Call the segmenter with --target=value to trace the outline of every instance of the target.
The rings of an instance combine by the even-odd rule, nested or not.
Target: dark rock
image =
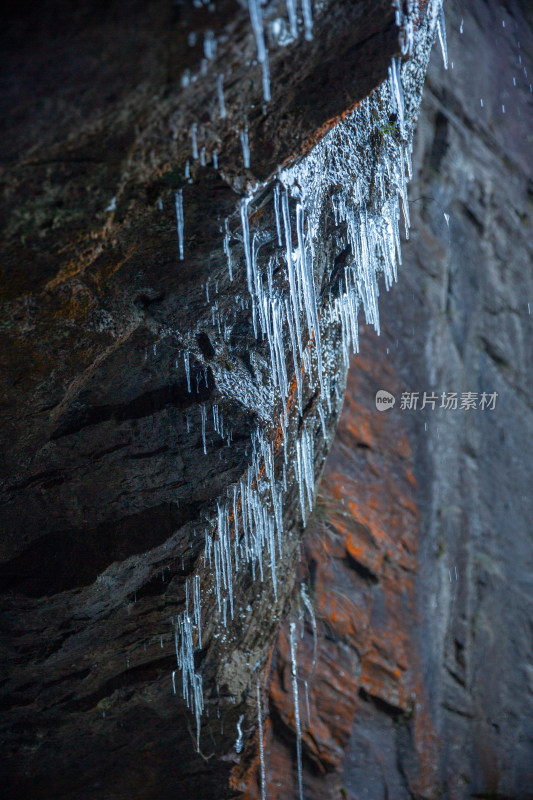
[[[275,225],[271,190],[278,166],[307,153],[337,121],[385,79],[392,55],[399,55],[398,35],[390,2],[326,3],[315,9],[314,36],[279,47],[269,40],[272,101],[264,111],[261,71],[246,5],[229,0],[211,6],[195,3],[91,3],[79,7],[57,0],[38,10],[28,3],[9,4],[2,35],[2,217],[5,223],[1,260],[2,344],[1,598],[4,630],[2,702],[3,789],[6,797],[229,797],[238,721],[242,716],[246,742],[254,737],[256,706],[254,669],[264,680],[269,654],[292,591],[301,531],[297,489],[290,485],[284,507],[285,539],[278,569],[277,599],[269,582],[259,593],[249,568],[235,576],[236,614],[221,636],[212,574],[202,560],[207,524],[221,499],[251,463],[251,434],[260,422],[278,463],[283,461],[284,438],[278,424],[281,402],[264,402],[261,380],[269,361],[267,343],[256,340],[246,293],[246,270],[241,245],[240,201],[256,187],[251,224],[261,243],[261,264],[267,264]],[[194,669],[203,676],[205,707],[198,754],[194,718],[173,691],[174,627],[185,606],[185,579],[195,573],[205,596],[203,642],[194,655]],[[345,378],[338,326],[331,325],[322,342],[329,355],[331,409],[314,443],[314,474],[319,476],[339,414]],[[337,290],[325,270],[346,246],[327,219],[316,257],[316,279],[322,299]],[[297,413],[293,386],[289,404],[287,442],[316,410],[316,387],[303,375],[303,415]],[[203,404],[217,404],[233,437],[231,448],[208,426],[205,456],[201,421]],[[184,196],[184,260],[176,236],[176,194]],[[235,257],[233,282],[229,278],[222,231],[227,218]],[[264,8],[265,29],[274,37],[272,21],[287,14],[283,1]],[[217,55],[202,66],[204,34],[216,31]],[[224,72],[226,118],[220,119],[216,76]],[[245,170],[239,134],[248,129],[252,166]],[[199,154],[185,176],[195,130]],[[183,354],[190,353],[190,392]],[[227,340],[219,320],[232,322]]]

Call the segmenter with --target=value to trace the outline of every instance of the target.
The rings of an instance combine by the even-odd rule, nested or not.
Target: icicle
[[[244,719],[244,715],[241,715],[237,723],[237,730],[238,736],[235,745],[235,751],[239,754],[242,750],[243,744],[243,740],[242,723]]]
[[[261,796],[261,800],[266,800],[266,779],[265,762],[264,749],[263,734],[262,715],[259,678],[256,684],[257,705],[258,723],[259,751],[260,749],[260,776]]]
[[[291,38],[296,39],[298,36],[297,17],[296,0],[286,0],[287,11],[289,20]]]
[[[243,155],[243,159],[244,167],[249,169],[250,165],[250,153],[248,135],[248,126],[247,123],[242,131],[241,129],[240,136],[241,144]]]
[[[306,510],[305,505],[304,482],[304,474],[302,462],[301,442],[298,438],[296,441],[296,473],[299,492],[300,505],[302,514],[302,520],[304,529],[306,525]]]
[[[448,69],[448,56],[447,49],[446,30],[444,13],[444,9],[441,2],[440,9],[438,15],[437,28],[439,40],[441,47],[442,54],[444,66],[445,69]]]
[[[262,14],[260,0],[248,0],[249,13],[256,42],[258,60],[262,67],[263,73],[263,94],[265,102],[270,101],[270,90],[268,66],[268,53],[266,49],[263,28]]]
[[[271,99],[270,82],[270,77],[268,55],[267,51],[267,56],[261,65],[262,67],[262,74],[263,96],[265,103],[269,103]]]
[[[200,649],[202,647],[201,624],[201,605],[200,582],[200,576],[195,574],[193,581],[193,606],[195,623],[198,635],[198,645]]]
[[[201,715],[203,711],[203,695],[201,675],[196,673],[194,667],[194,651],[191,622],[186,611],[179,616],[175,631],[175,643],[177,663],[182,673],[182,691],[184,699],[188,707],[193,709],[196,718],[197,732],[197,750],[199,753],[200,723]]]
[[[250,294],[253,298],[253,288],[251,280],[252,272],[252,267],[250,245],[250,238],[247,208],[251,198],[247,197],[241,199],[241,220],[243,235],[243,242],[247,271],[248,283],[248,287]]]
[[[318,370],[320,383],[322,383],[322,375],[323,371],[321,345],[320,330],[316,301],[313,270],[313,265],[307,261],[304,232],[304,208],[299,202],[296,209],[297,215],[297,229],[299,261],[301,280],[301,284],[303,288],[304,302],[307,318],[309,334],[314,333],[316,349],[318,361]]]
[[[215,150],[214,149],[212,156],[213,164],[213,168],[216,170],[218,170],[218,152]]]
[[[316,619],[313,607],[305,585],[302,583],[300,587],[300,592],[305,608],[310,616],[313,634],[313,657],[310,674],[310,679],[313,676],[317,661],[318,645],[318,636]]]
[[[324,412],[322,407],[319,403],[318,408],[318,412],[322,428],[324,439],[326,442],[328,438],[327,433],[326,424]]]
[[[278,246],[282,247],[281,223],[280,216],[280,186],[277,182],[274,187],[274,205],[275,213],[276,229],[278,241]]]
[[[314,444],[311,432],[304,429],[301,439],[302,463],[309,507],[310,512],[314,504]]]
[[[299,304],[295,278],[295,272],[292,257],[292,239],[288,195],[286,187],[282,196],[282,211],[285,237],[286,255],[286,260],[288,269],[291,304],[294,317],[296,336],[300,358],[302,361],[303,355],[299,314]]]
[[[221,118],[226,118],[226,109],[225,104],[223,82],[224,78],[224,74],[220,73],[217,78],[217,91],[219,107],[219,113]]]
[[[248,0],[249,12],[257,47],[258,59],[261,63],[265,59],[266,55],[265,41],[264,39],[262,15],[261,9],[260,0]]]
[[[191,133],[192,155],[193,159],[196,160],[198,159],[198,155],[197,132],[197,123],[193,123],[191,127]]]
[[[214,58],[216,53],[216,41],[213,30],[206,30],[204,38],[204,52],[206,59],[210,60]]]
[[[204,454],[207,455],[206,440],[206,421],[207,415],[205,403],[200,405],[201,419],[202,437]]]
[[[298,362],[298,356],[295,330],[292,312],[289,306],[288,298],[285,298],[285,304],[286,314],[289,324],[289,330],[291,342],[291,347],[293,358],[293,364],[297,385],[298,407],[301,414],[303,405],[302,398],[302,394],[301,371]]]
[[[302,771],[302,752],[301,729],[298,692],[297,665],[297,645],[295,632],[296,626],[296,622],[290,622],[290,638],[291,668],[292,684],[297,746],[297,759],[298,781],[299,799],[303,800]]]
[[[175,203],[177,222],[177,229],[179,249],[179,256],[180,260],[184,260],[184,222],[183,199],[182,189],[179,189],[175,194]]]
[[[312,40],[313,36],[312,30],[313,26],[311,3],[311,0],[302,0],[302,8],[304,24],[305,36],[305,40]]]
[[[389,68],[389,78],[391,86],[391,93],[393,101],[398,117],[400,131],[402,138],[405,136],[404,98],[401,77],[401,59],[392,58],[390,67]]]
[[[310,728],[311,722],[310,714],[309,695],[309,691],[308,682],[306,679],[304,682],[305,690],[306,708],[307,714],[308,728]]]
[[[190,355],[189,351],[184,351],[184,356],[185,368],[187,383],[188,392],[191,393],[190,368]]]
[[[238,490],[236,485],[234,485],[233,490],[233,510],[234,532],[234,549],[235,569],[238,570],[239,568],[239,538],[238,517],[237,498],[238,494]]]

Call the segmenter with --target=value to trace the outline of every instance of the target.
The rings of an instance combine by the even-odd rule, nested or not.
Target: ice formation
[[[240,715],[237,725],[237,732],[238,736],[234,747],[237,754],[241,752],[243,745],[243,740],[242,723],[244,719],[244,715]]]
[[[296,623],[291,621],[290,626],[290,642],[291,664],[291,671],[293,698],[297,748],[297,763],[298,785],[299,799],[303,800],[302,771],[302,738],[300,717],[297,666],[297,654]]]
[[[241,147],[242,147],[244,168],[248,169],[250,166],[250,152],[248,134],[248,127],[246,123],[244,127],[240,133]]]
[[[180,260],[184,260],[184,221],[183,198],[182,190],[180,188],[175,195],[175,203],[177,222],[178,245],[179,249],[179,256]]]
[[[256,42],[257,50],[257,58],[262,67],[263,83],[263,97],[266,102],[270,101],[270,81],[268,59],[268,52],[266,48],[263,26],[262,12],[260,0],[248,0],[249,14]]]
[[[298,35],[298,22],[297,15],[296,0],[286,0],[287,10],[289,20],[291,37],[296,38]]]
[[[438,34],[446,61],[442,0],[430,0],[422,13],[416,0],[394,1],[403,57],[392,59],[387,79],[323,137],[308,154],[241,199],[238,221],[230,216],[223,221],[223,248],[231,281],[239,269],[245,273],[246,291],[235,298],[241,309],[250,308],[255,337],[266,342],[268,362],[251,352],[251,368],[257,380],[235,360],[228,369],[209,362],[219,393],[252,410],[259,422],[251,437],[251,458],[245,474],[218,500],[216,514],[206,531],[202,563],[210,568],[202,588],[198,574],[187,579],[185,608],[175,624],[175,642],[184,698],[196,717],[198,744],[204,703],[201,674],[195,670],[193,652],[201,647],[202,625],[201,598],[207,594],[215,598],[219,629],[227,630],[236,614],[235,575],[247,566],[257,582],[271,581],[275,598],[278,586],[277,568],[283,555],[284,507],[290,484],[295,484],[304,526],[315,500],[315,449],[327,433],[326,418],[340,408],[342,397],[335,379],[338,351],[327,342],[326,332],[332,328],[340,333],[342,359],[347,367],[351,353],[358,350],[358,312],[379,331],[379,275],[388,289],[396,279],[400,256],[400,223],[402,215],[407,236],[409,229],[407,183],[411,175],[412,137],[432,43]],[[268,61],[260,0],[248,0],[248,9],[264,80],[264,100],[270,99]],[[223,408],[200,404],[200,422],[203,452],[208,454],[207,425],[230,443],[232,433],[224,428]],[[289,626],[298,756],[299,793],[302,797],[301,734],[294,622]],[[320,244],[327,216],[334,218],[336,251],[348,254],[340,270],[323,257]],[[269,233],[251,223],[258,192],[268,190],[273,216]],[[187,389],[191,391],[191,357],[205,364],[194,336],[183,342]],[[260,690],[257,682],[257,705],[261,767],[261,793],[265,793]],[[176,193],[179,252],[183,259],[183,200],[181,190]],[[224,343],[229,327],[218,313],[217,300],[211,298],[212,318]],[[305,38],[312,38],[313,15],[310,0],[302,0]],[[299,35],[296,0],[286,0],[291,36]],[[313,672],[316,661],[316,626],[311,601],[303,588],[300,596],[312,622],[314,641]],[[303,416],[304,386],[313,388],[316,398],[313,411]],[[247,125],[240,133],[245,168],[251,166]],[[221,74],[217,80],[220,116],[225,115]],[[191,131],[193,159],[198,159],[197,125]],[[267,425],[279,413],[277,435],[267,435]],[[291,423],[290,406],[294,405],[302,417],[300,425]],[[259,258],[260,249],[268,242],[270,257]],[[205,39],[206,55],[213,52]],[[243,744],[239,721],[239,748]]]
[[[221,118],[226,118],[226,113],[223,82],[224,80],[224,74],[220,73],[217,78],[217,92],[219,107],[219,113]]]
[[[266,777],[264,751],[263,731],[262,718],[261,699],[259,679],[258,679],[256,685],[257,707],[258,733],[260,757],[260,778],[261,800],[266,800]]]
[[[197,130],[197,123],[194,123],[191,128],[191,144],[192,158],[197,161],[198,158],[198,153]]]

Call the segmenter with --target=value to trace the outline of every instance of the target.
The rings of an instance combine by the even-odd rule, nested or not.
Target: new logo
[[[387,391],[383,390],[379,390],[376,394],[375,399],[376,408],[381,411],[387,410],[393,407],[395,403],[395,397]]]

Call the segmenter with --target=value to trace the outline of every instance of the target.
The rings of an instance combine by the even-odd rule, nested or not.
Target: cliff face
[[[410,190],[412,226],[398,285],[380,298],[382,334],[361,330],[361,353],[352,361],[342,416],[300,552],[302,506],[295,466],[284,495],[281,551],[260,584],[258,563],[250,560],[234,576],[235,617],[224,599],[225,627],[216,600],[228,576],[214,577],[216,558],[238,558],[220,545],[229,536],[268,461],[262,442],[269,443],[275,474],[301,456],[312,432],[311,484],[320,475],[340,411],[346,371],[339,320],[324,325],[325,302],[336,298],[349,251],[349,236],[330,214],[317,228],[313,258],[327,384],[317,388],[317,351],[311,323],[302,323],[307,362],[291,355],[288,334],[283,342],[291,391],[271,393],[271,363],[283,368],[254,330],[242,200],[259,271],[277,287],[281,272],[275,201],[276,171],[305,155],[386,77],[391,58],[401,56],[391,4],[362,1],[315,6],[311,40],[301,19],[292,37],[285,2],[263,7],[272,99],[265,105],[265,72],[246,3],[167,3],[50,4],[38,15],[13,8],[4,53],[3,215],[7,224],[2,264],[3,336],[2,614],[5,633],[2,736],[6,796],[45,798],[261,796],[260,713],[268,798],[298,797],[293,671],[298,685],[305,797],[526,797],[532,782],[530,579],[531,362],[531,220],[530,95],[531,26],[521,5],[471,4],[468,11],[447,3],[451,71],[443,73],[440,53],[434,55],[414,157],[415,181]],[[196,586],[202,588],[202,637],[185,671],[204,680],[199,753],[195,715],[181,698],[181,672],[176,670],[175,631],[186,632]],[[398,408],[404,392],[498,392],[495,411],[409,411]],[[369,165],[381,163],[402,138],[396,113],[383,121],[376,108],[363,151]],[[380,387],[397,396],[394,409],[378,413],[373,398]],[[286,228],[298,246],[297,195],[292,194]],[[373,169],[364,174],[371,211],[380,177]],[[206,530],[212,536],[211,565],[204,549]],[[277,519],[260,530],[274,538]]]
[[[2,254],[2,563],[0,569],[5,636],[2,729],[5,791],[9,797],[220,797],[234,792],[241,747],[257,745],[257,707],[264,704],[272,646],[292,594],[303,519],[308,512],[342,404],[350,343],[359,303],[377,323],[375,270],[379,266],[391,281],[397,258],[398,194],[404,193],[405,163],[437,16],[415,15],[417,48],[410,35],[403,45],[390,2],[357,3],[305,5],[299,16],[284,3],[186,3],[48,4],[37,17],[25,4],[10,8],[3,51],[2,216],[6,223]],[[347,263],[357,248],[367,254],[363,272]],[[384,225],[390,241],[376,235]]]
[[[533,796],[532,653],[531,631],[533,547],[531,537],[532,410],[531,217],[533,95],[530,88],[533,46],[530,9],[519,4],[472,3],[467,7],[449,2],[446,8],[450,69],[444,73],[438,52],[433,53],[415,140],[414,177],[410,190],[412,226],[398,285],[381,298],[383,328],[381,337],[366,329],[361,335],[361,352],[352,362],[343,412],[320,487],[317,517],[307,529],[299,578],[312,586],[318,626],[318,660],[314,671],[312,625],[296,604],[292,611],[304,638],[298,640],[300,702],[305,709],[305,685],[308,681],[310,718],[303,711],[304,796],[320,798],[527,798]],[[269,797],[297,796],[293,703],[286,624],[275,653],[270,703],[272,721],[266,758],[270,766]],[[378,413],[373,398],[380,388],[396,397],[394,409]],[[460,410],[462,392],[477,393],[477,410]],[[458,409],[440,409],[442,393],[458,392]],[[403,393],[419,393],[418,410],[400,408]],[[480,409],[481,393],[497,393],[494,410]],[[421,411],[424,391],[439,398]]]

